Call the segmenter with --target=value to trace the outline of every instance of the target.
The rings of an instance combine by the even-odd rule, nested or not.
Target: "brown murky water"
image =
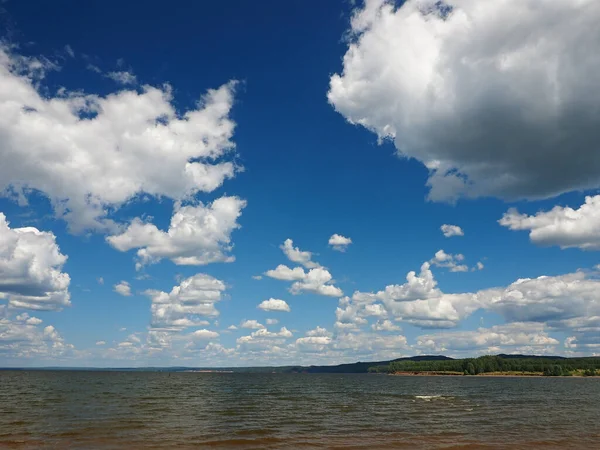
[[[429,449],[438,448],[600,448],[600,379],[544,378],[400,377],[378,375],[182,373],[51,371],[0,371],[0,448],[34,449],[241,448],[267,449],[272,448],[383,448]]]

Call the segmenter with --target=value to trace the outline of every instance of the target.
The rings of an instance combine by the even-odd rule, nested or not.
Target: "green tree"
[[[467,365],[467,369],[466,370],[469,375],[475,375],[477,374],[476,369],[473,363],[471,362],[470,361]]]

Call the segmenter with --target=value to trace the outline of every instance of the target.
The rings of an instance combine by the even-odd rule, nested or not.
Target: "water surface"
[[[0,448],[34,449],[75,448],[87,449],[188,448],[336,448],[343,449],[404,448],[408,449],[455,448],[596,448],[600,439],[600,379],[569,378],[415,377],[342,374],[263,374],[46,371],[0,371]]]

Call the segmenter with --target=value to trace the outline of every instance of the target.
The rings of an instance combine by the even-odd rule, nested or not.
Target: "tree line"
[[[489,355],[476,358],[457,359],[451,360],[393,361],[385,365],[377,365],[369,368],[370,373],[424,372],[447,372],[468,375],[476,375],[484,373],[503,372],[539,373],[547,376],[567,376],[575,373],[587,376],[600,375],[600,358],[589,357],[585,358],[562,358],[494,356]]]

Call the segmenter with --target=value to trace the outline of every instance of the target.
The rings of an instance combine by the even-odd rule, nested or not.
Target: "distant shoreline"
[[[532,378],[532,377],[547,378],[600,378],[600,375],[586,376],[578,374],[568,375],[570,376],[549,377],[540,372],[523,373],[507,372],[490,372],[471,375],[465,375],[464,373],[456,372],[432,371],[401,371],[387,374],[393,376],[406,376],[410,377],[429,376],[463,377],[521,377]]]

